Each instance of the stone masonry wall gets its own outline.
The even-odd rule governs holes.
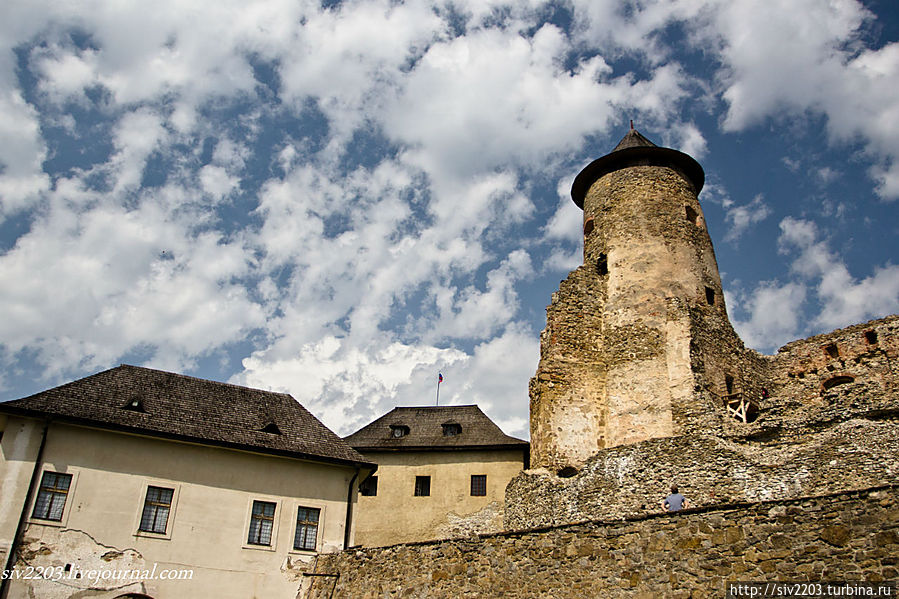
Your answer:
[[[899,420],[873,421],[858,419],[835,424],[804,442],[761,443],[707,436],[686,436],[650,440],[637,444],[604,450],[591,459],[575,477],[563,478],[543,469],[524,471],[511,481],[506,490],[505,527],[511,529],[556,525],[587,520],[631,517],[659,512],[661,500],[675,483],[694,506],[711,506],[722,503],[794,498],[899,482]]]
[[[348,551],[319,557],[315,572],[321,576],[308,577],[300,596],[309,599],[455,598],[459,597],[550,598],[682,598],[723,597],[727,581],[794,581],[851,580],[882,581],[899,579],[899,489],[894,486],[812,498],[734,505],[647,516],[624,521],[592,522],[538,530],[504,533],[476,538]]]

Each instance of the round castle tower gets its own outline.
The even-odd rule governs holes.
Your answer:
[[[575,179],[571,197],[584,212],[584,263],[564,280],[547,311],[547,326],[541,337],[541,359],[530,389],[532,466],[560,470],[577,467],[602,448],[682,434],[698,385],[693,344],[703,345],[694,332],[698,321],[729,329],[718,268],[697,196],[704,183],[704,171],[693,158],[676,150],[658,147],[632,128],[612,152],[588,165]]]

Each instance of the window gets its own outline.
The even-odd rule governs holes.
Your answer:
[[[378,487],[378,476],[368,476],[360,485],[360,494],[363,496],[376,496]]]
[[[867,343],[872,345],[877,343],[878,339],[876,331],[870,330],[864,333],[865,338]]]
[[[430,476],[416,476],[414,492],[414,496],[430,496]]]
[[[593,218],[588,218],[584,224],[583,231],[585,236],[591,234],[595,227],[595,223]]]
[[[604,276],[609,274],[608,263],[607,255],[604,253],[600,253],[597,262],[596,266],[597,272],[600,276]]]
[[[270,422],[264,426],[261,430],[263,432],[280,435],[281,431],[275,422]]]
[[[409,434],[410,430],[408,426],[400,425],[390,425],[391,435],[394,438],[401,438]]]
[[[152,486],[148,486],[139,529],[141,531],[154,533],[165,534],[169,515],[171,508],[173,493],[173,489]]]
[[[699,225],[699,216],[697,212],[693,208],[689,206],[685,206],[686,219],[691,223],[697,226]]]
[[[705,292],[706,300],[708,305],[714,305],[715,301],[715,291],[709,287],[705,287]]]
[[[43,473],[38,496],[33,509],[32,518],[56,521],[61,521],[72,478],[71,474],[56,473],[47,471]]]
[[[456,436],[462,434],[462,428],[460,424],[456,423],[446,423],[442,425],[443,431],[443,436]]]
[[[320,511],[318,508],[300,507],[298,508],[296,529],[294,541],[294,549],[299,550],[303,550],[316,551],[317,535],[320,516]]]
[[[827,355],[832,358],[839,358],[839,351],[836,344],[832,343],[824,347],[824,350]]]
[[[247,543],[251,545],[271,545],[273,527],[276,504],[272,502],[260,501],[254,500]]]
[[[471,479],[470,492],[471,496],[486,496],[487,482],[487,475],[471,475]]]

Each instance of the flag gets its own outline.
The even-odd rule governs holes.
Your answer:
[[[438,384],[443,382],[443,377],[442,373],[438,373]]]

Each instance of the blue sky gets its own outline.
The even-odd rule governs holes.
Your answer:
[[[629,118],[651,140],[692,154],[707,171],[701,202],[715,246],[731,319],[747,344],[768,354],[791,340],[899,311],[896,211],[899,185],[899,11],[894,1],[620,0],[407,2],[193,1],[60,3],[4,1],[0,20],[0,398],[20,397],[125,362],[290,393],[338,433],[348,434],[395,406],[432,404],[438,372],[445,374],[440,403],[477,403],[509,433],[527,436],[527,382],[535,371],[546,306],[561,279],[581,261],[580,213],[567,193],[581,167],[609,151],[626,132]]]

